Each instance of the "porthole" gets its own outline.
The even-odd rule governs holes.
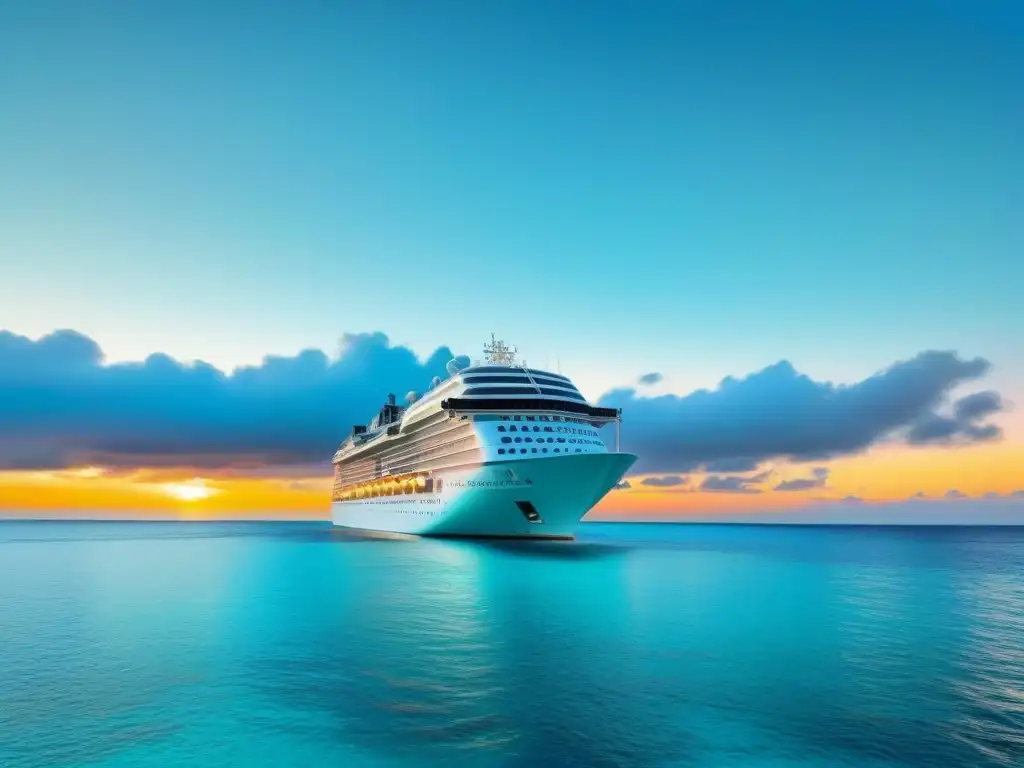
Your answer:
[[[505,436],[501,438],[501,442],[504,443],[510,443],[512,442],[512,438],[507,436]]]
[[[522,438],[518,437],[517,436],[514,440],[514,442],[518,443],[522,442]]]
[[[506,430],[505,426],[501,425],[499,426],[498,427],[498,431],[501,432],[506,432]]]
[[[506,452],[504,448],[499,448],[497,452],[498,452],[499,455],[504,455]]]

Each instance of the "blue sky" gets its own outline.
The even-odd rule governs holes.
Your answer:
[[[993,361],[996,388],[1024,395],[1020,286],[1024,281],[1024,22],[1015,2],[926,2],[450,3],[199,2],[127,4],[15,1],[0,8],[0,326],[31,337],[65,326],[90,335],[114,359],[140,359],[154,350],[227,367],[312,346],[333,350],[342,332],[379,331],[425,355],[442,345],[474,354],[492,329],[520,346],[532,363],[560,360],[590,397],[648,370],[662,372],[665,391],[683,391],[787,359],[817,378],[855,381],[924,349],[951,349]]]

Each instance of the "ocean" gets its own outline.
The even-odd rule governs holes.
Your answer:
[[[958,528],[583,524],[576,542],[522,543],[360,537],[313,523],[103,523],[0,522],[0,766],[11,768],[58,766],[523,766],[858,766],[1024,766],[1024,528]]]

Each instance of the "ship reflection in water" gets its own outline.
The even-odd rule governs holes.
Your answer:
[[[0,638],[0,765],[158,766],[162,765],[565,766],[811,765],[816,766],[1002,766],[1024,756],[1024,530],[615,526],[583,525],[578,541],[561,543],[433,540],[389,534],[361,535],[318,524],[96,524],[0,523]]]

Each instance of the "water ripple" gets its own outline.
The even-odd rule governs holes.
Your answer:
[[[9,768],[49,766],[280,765],[349,764],[364,766],[623,766],[647,768],[718,765],[939,767],[1024,765],[1024,532],[841,529],[597,526],[579,546],[531,547],[350,536],[317,525],[35,525],[0,526],[0,765]]]

